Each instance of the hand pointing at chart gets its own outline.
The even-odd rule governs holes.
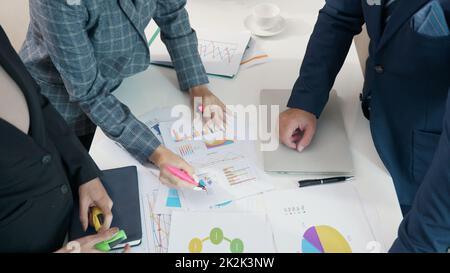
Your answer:
[[[187,163],[186,161],[163,146],[161,145],[155,151],[150,158],[150,161],[154,163],[160,170],[160,176],[159,178],[162,183],[170,187],[194,189],[196,186],[185,181],[184,181],[169,171],[167,167],[171,166],[175,167],[194,177],[194,168]]]

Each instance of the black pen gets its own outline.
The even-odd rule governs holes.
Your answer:
[[[342,176],[340,177],[335,177],[320,179],[314,179],[302,180],[298,181],[299,187],[304,187],[318,185],[343,182],[350,180],[354,178],[353,176]]]

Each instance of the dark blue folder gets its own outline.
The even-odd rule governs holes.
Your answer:
[[[103,184],[114,204],[112,209],[113,219],[111,227],[116,227],[125,231],[128,237],[126,241],[114,248],[121,248],[128,242],[131,246],[140,245],[142,238],[142,231],[140,209],[139,189],[138,184],[137,168],[133,166],[131,167],[127,167],[103,171],[102,180]],[[83,230],[79,218],[79,209],[78,202],[75,202],[74,211],[69,236],[69,240],[74,240],[84,236],[95,234],[95,231],[93,227],[89,227],[85,233]]]

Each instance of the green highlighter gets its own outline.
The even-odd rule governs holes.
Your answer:
[[[95,247],[98,250],[104,252],[108,252],[110,251],[116,246],[127,239],[127,238],[126,234],[124,230],[120,230],[119,232],[114,235],[111,239],[107,240],[101,242],[96,244]],[[97,207],[93,207],[92,209],[91,207],[91,212],[92,222],[96,231],[98,232],[102,226],[103,224],[103,214],[101,210]]]
[[[127,239],[126,233],[122,230],[121,230],[116,234],[111,238],[112,239],[106,240],[96,244],[95,247],[98,250],[104,252],[108,252],[110,251],[116,246]]]

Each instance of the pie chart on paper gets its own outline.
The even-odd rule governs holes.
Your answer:
[[[330,226],[324,225],[318,226],[313,226],[307,229],[303,236],[301,250],[302,248],[302,253],[351,253],[352,250],[348,242],[341,233],[334,228]]]

